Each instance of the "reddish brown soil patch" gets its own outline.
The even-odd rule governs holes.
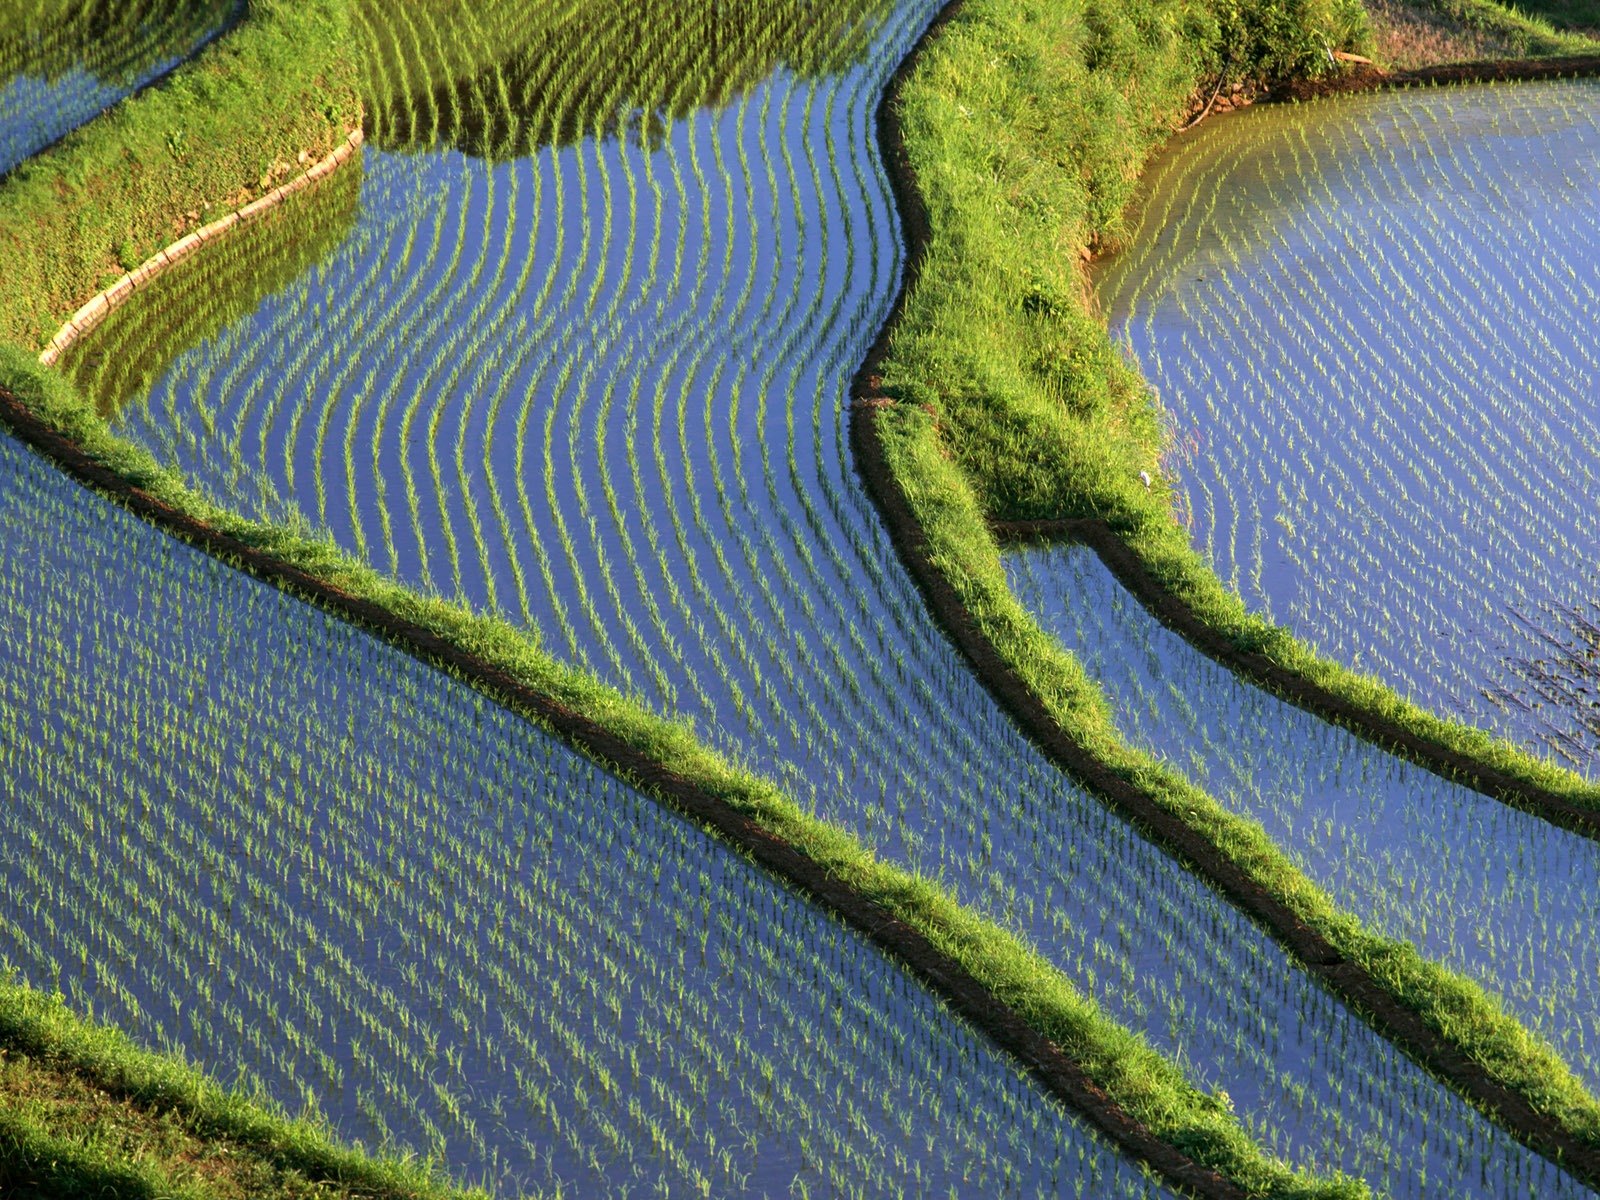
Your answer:
[[[1524,50],[1515,37],[1507,33],[1473,28],[1465,22],[1423,5],[1407,3],[1403,0],[1364,0],[1373,30],[1376,57],[1391,70],[1408,71],[1449,62],[1476,62],[1510,59]]]
[[[1322,96],[1433,85],[1548,80],[1585,78],[1600,75],[1600,54],[1592,57],[1527,60],[1506,60],[1425,67],[1407,71],[1385,72],[1373,67],[1357,67],[1336,77],[1288,83],[1272,91],[1268,98],[1275,101],[1306,100]]]

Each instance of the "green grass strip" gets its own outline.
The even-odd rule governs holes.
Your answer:
[[[224,1089],[176,1057],[141,1050],[119,1032],[72,1014],[60,997],[47,997],[14,982],[0,978],[0,1178],[7,1193],[32,1188],[50,1196],[198,1197],[246,1192],[269,1200],[301,1196],[409,1198],[413,1200],[483,1197],[483,1192],[455,1190],[434,1168],[405,1159],[379,1158],[336,1143],[324,1121],[312,1115],[293,1120],[268,1101]],[[74,1116],[66,1129],[59,1118],[64,1111]]]
[[[1079,265],[1084,255],[1116,242],[1144,160],[1168,137],[1210,63],[1263,61],[1249,50],[1186,45],[1207,31],[1151,38],[1147,30],[1176,22],[1174,5],[1144,0],[1124,20],[1145,16],[1129,34],[1091,0],[1080,15],[1063,8],[1044,15],[1022,0],[974,0],[902,92],[901,121],[933,235],[917,285],[880,369],[885,395],[927,407],[939,416],[939,433],[989,518],[1000,522],[1102,517],[1135,550],[1156,582],[1242,650],[1256,652],[1382,721],[1528,787],[1600,814],[1600,785],[1480,729],[1430,713],[1377,679],[1318,655],[1288,632],[1249,612],[1196,552],[1173,514],[1171,488],[1159,473],[1160,427],[1154,397],[1114,346],[1087,296]]]
[[[1420,957],[1412,946],[1370,934],[1301,873],[1257,823],[1232,814],[1178,773],[1121,743],[1101,689],[1012,595],[987,519],[1105,518],[1134,546],[1160,579],[1220,629],[1363,704],[1569,796],[1595,796],[1578,778],[1399,700],[1390,689],[1312,655],[1287,633],[1249,615],[1190,548],[1161,487],[1148,493],[1137,472],[1156,472],[1158,425],[1148,391],[1114,350],[1076,275],[1081,251],[1112,234],[1146,156],[1170,131],[1199,78],[1195,53],[1176,44],[1110,60],[1082,32],[1097,25],[1093,3],[1077,30],[1062,13],[1021,0],[973,0],[932,48],[899,94],[898,116],[931,230],[915,286],[879,370],[884,394],[897,399],[876,420],[885,457],[928,542],[928,554],[983,635],[1069,738],[1203,838],[1498,1083],[1516,1093],[1583,1147],[1600,1149],[1600,1106],[1551,1048],[1513,1019],[1481,987]]]
[[[1595,38],[1560,28],[1538,12],[1540,4],[1535,3],[1525,7],[1498,3],[1494,0],[1406,0],[1409,7],[1438,17],[1472,31],[1489,35],[1503,42],[1520,55],[1534,57],[1593,54],[1596,48]],[[1600,19],[1600,10],[1591,5],[1576,6],[1591,20]],[[1561,4],[1549,4],[1552,13],[1560,11]]]
[[[154,1200],[168,1197],[179,1200],[208,1196],[211,1192],[192,1185],[175,1185],[160,1167],[144,1160],[131,1160],[126,1153],[103,1146],[91,1128],[88,1138],[73,1140],[54,1136],[45,1125],[5,1103],[11,1097],[0,1092],[0,1186],[10,1195],[46,1195],[60,1197],[116,1196],[125,1200]]]
[[[40,347],[75,310],[103,287],[204,222],[220,217],[287,178],[303,152],[316,162],[360,122],[346,0],[251,0],[240,24],[166,79],[76,130],[51,150],[19,166],[0,186],[0,261],[4,261],[5,301],[0,306],[0,341]]]
[[[253,522],[205,500],[143,450],[117,437],[64,377],[40,367],[28,352],[0,344],[0,385],[116,475],[177,512],[424,630],[450,647],[592,721],[632,750],[752,821],[824,868],[829,875],[909,926],[1066,1053],[1119,1105],[1160,1140],[1240,1185],[1249,1196],[1353,1200],[1370,1194],[1361,1181],[1300,1173],[1265,1152],[1240,1124],[1228,1103],[1191,1085],[1179,1068],[1141,1037],[1107,1018],[1064,974],[1022,939],[967,909],[939,884],[879,860],[850,833],[813,817],[770,783],[709,750],[687,725],[669,719],[547,655],[529,631],[397,584],[302,528],[294,529]],[[638,785],[654,791],[650,778],[638,778]]]
[[[939,886],[874,858],[852,835],[815,819],[772,786],[711,753],[688,730],[549,657],[530,632],[399,586],[301,528],[268,527],[209,504],[141,450],[118,439],[62,377],[40,370],[28,350],[0,347],[0,379],[43,418],[117,475],[172,509],[427,631],[442,642],[583,715],[623,742],[754,821],[910,926],[1075,1059],[1118,1104],[1163,1140],[1263,1197],[1355,1197],[1367,1194],[1360,1181],[1302,1176],[1261,1151],[1222,1101],[1195,1088],[1142,1038],[1106,1019],[1062,974],[1021,940],[967,910]],[[1118,191],[1125,169],[1111,153],[1131,128],[1142,128],[1204,69],[1303,70],[1316,62],[1325,30],[1340,45],[1358,45],[1334,23],[1300,29],[1296,37],[1272,38],[1277,7],[1219,16],[1172,6],[1147,12],[1036,6],[1067,23],[1050,27],[1061,37],[1051,44],[1014,45],[973,76],[1013,97],[1027,97],[1008,73],[1019,62],[1040,73],[1065,50],[1088,43],[1104,69],[1089,76],[1088,103],[1025,116],[1032,122],[1071,116],[1078,131],[1104,143],[1066,165],[1077,181],[1035,215],[1040,229],[1058,230],[1062,219],[1080,213],[1060,247],[1108,225],[1122,206]],[[73,162],[115,162],[123,127],[149,132],[161,123],[146,116],[147,105],[170,118],[172,97],[163,87],[123,107],[113,120],[95,123],[33,169],[38,177],[61,170],[57,154]],[[1033,277],[1027,310],[1035,315],[1074,311],[1069,275]],[[86,192],[82,219],[92,246],[131,197],[115,191],[102,212]],[[287,19],[276,4],[253,4],[249,26],[260,38],[287,34]],[[1117,69],[1154,64],[1143,93],[1108,84]],[[9,193],[0,196],[0,235],[16,236],[19,202]],[[238,159],[220,132],[212,145],[223,159]],[[316,6],[334,28],[335,0]],[[1072,346],[1045,348],[1070,365]],[[177,73],[172,90],[187,95],[186,70]],[[259,150],[261,131],[245,130],[246,144]],[[213,177],[194,155],[193,179]],[[972,160],[980,167],[995,160],[987,151]],[[326,111],[327,133],[343,123]],[[204,57],[195,66],[204,73],[214,68]],[[959,25],[945,36],[967,36]],[[1334,13],[1349,24],[1347,7]],[[239,51],[231,37],[225,53]]]

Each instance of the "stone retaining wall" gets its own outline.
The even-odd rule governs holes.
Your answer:
[[[237,225],[251,221],[330,174],[359,150],[364,134],[357,128],[330,153],[303,173],[240,209],[200,228],[167,247],[90,299],[60,329],[40,354],[40,363],[51,368],[76,340],[96,327],[117,307],[171,266],[187,257],[202,246],[222,236]]]

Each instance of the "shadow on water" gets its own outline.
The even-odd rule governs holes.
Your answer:
[[[1096,287],[1113,329],[1161,395],[1176,451],[1170,466],[1197,546],[1248,605],[1342,661],[1447,716],[1474,723],[1591,775],[1598,767],[1593,703],[1538,666],[1576,630],[1565,614],[1587,612],[1600,550],[1600,509],[1573,501],[1600,486],[1600,359],[1592,333],[1600,307],[1600,88],[1592,80],[1401,91],[1237,113],[1180,140],[1152,166],[1127,247],[1100,267]]]
[[[1525,628],[1537,650],[1529,656],[1511,659],[1509,666],[1520,682],[1485,692],[1491,702],[1533,713],[1545,707],[1572,715],[1568,726],[1542,729],[1539,736],[1558,756],[1575,761],[1589,761],[1600,757],[1600,604],[1593,601],[1579,605],[1548,605],[1535,619],[1513,614]]]
[[[95,404],[102,416],[112,416],[130,400],[143,394],[179,355],[213,338],[251,313],[267,297],[281,291],[324,259],[349,236],[361,209],[362,159],[357,155],[319,185],[237,229],[202,252],[176,264],[141,291],[137,299],[114,310],[91,335],[72,344],[58,365]]]
[[[560,4],[533,6],[502,0],[478,3],[456,0],[431,19],[450,34],[423,47],[410,39],[389,0],[370,0],[362,14],[369,112],[367,135],[378,148],[407,153],[452,147],[475,156],[499,160],[523,156],[544,145],[568,145],[589,137],[624,136],[658,147],[669,125],[699,109],[720,107],[783,67],[800,78],[836,73],[865,58],[884,19],[882,0],[850,0],[822,5],[809,0],[760,0],[732,5],[721,0],[635,0],[614,5]]]
[[[245,0],[0,0],[0,176],[113,104],[168,71],[238,21],[244,13]]]

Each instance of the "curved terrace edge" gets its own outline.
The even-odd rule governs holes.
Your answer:
[[[1146,1163],[1187,1195],[1232,1200],[1248,1194],[1238,1183],[1181,1151],[1117,1101],[1079,1061],[1039,1030],[1043,1019],[1027,1017],[927,934],[896,912],[893,899],[905,899],[907,912],[928,907],[913,878],[893,867],[881,868],[897,878],[876,880],[887,901],[881,903],[728,799],[726,793],[761,788],[763,781],[692,778],[638,747],[638,715],[625,713],[613,728],[519,676],[517,669],[463,647],[484,640],[448,617],[431,625],[412,620],[369,594],[355,594],[316,572],[325,568],[334,576],[350,563],[288,530],[237,521],[233,514],[197,503],[181,481],[124,449],[89,409],[64,415],[43,401],[37,409],[0,381],[0,425],[71,478],[171,536],[383,638],[429,665],[453,673],[710,830],[898,960],[955,1012],[1013,1057],[1056,1097],[1123,1151]],[[1190,1142],[1250,1168],[1257,1183],[1269,1180],[1269,1194],[1320,1195],[1319,1184],[1266,1157],[1231,1118],[1162,1058],[1168,1076],[1155,1085],[1170,1092],[1176,1082],[1194,1092],[1180,1130]],[[69,341],[90,329],[116,305],[166,267],[313,182],[308,171],[281,190],[177,243],[112,285],[68,322]],[[944,928],[939,917],[918,911],[921,923],[962,946],[973,930]],[[359,132],[319,163],[322,177],[356,150]],[[407,593],[407,611],[437,615],[427,600]],[[609,692],[598,701],[604,709],[627,703]],[[238,524],[238,531],[278,550],[265,549],[228,531]],[[1009,992],[1027,995],[1027,984],[1010,979]],[[936,21],[911,52],[914,56],[938,27]],[[1090,1049],[1104,1051],[1091,1030],[1086,1039]],[[373,588],[390,599],[404,590]],[[36,364],[49,376],[51,359]],[[103,454],[88,448],[104,440]]]
[[[135,269],[120,277],[81,306],[51,339],[39,355],[40,365],[51,368],[79,338],[92,331],[133,295],[205,245],[221,237],[234,228],[258,218],[328,176],[359,150],[365,136],[359,127],[349,132],[344,141],[304,172],[239,209],[184,236],[160,250]]]
[[[1417,1008],[1404,1002],[1367,964],[1352,957],[1199,826],[1177,814],[1123,764],[1111,764],[1068,730],[1001,650],[935,557],[930,536],[889,459],[882,422],[900,403],[883,393],[880,370],[928,254],[932,232],[897,107],[898,92],[913,63],[909,59],[887,89],[877,112],[879,144],[906,240],[899,290],[890,313],[856,375],[850,393],[849,432],[857,466],[901,560],[917,584],[933,616],[989,692],[1044,754],[1264,927],[1317,979],[1369,1021],[1386,1038],[1538,1153],[1595,1186],[1600,1186],[1600,1141],[1532,1101],[1544,1079],[1525,1090],[1498,1077],[1468,1048],[1448,1037]],[[1277,100],[1297,100],[1352,91],[1472,81],[1551,78],[1579,67],[1587,74],[1600,74],[1600,58],[1542,63],[1491,63],[1392,75],[1362,71],[1353,84],[1312,81],[1282,85],[1270,94]],[[1104,520],[992,523],[985,533],[1027,537],[1070,527],[1074,537],[1089,542],[1113,567],[1147,583],[1145,591],[1172,612],[1190,611],[1190,629],[1208,629],[1207,638],[1226,636],[1173,596],[1170,604],[1160,598],[1168,594],[1133,547]],[[955,18],[963,2],[958,0],[941,13],[941,23]],[[1591,1114],[1596,1103],[1584,1092]]]
[[[259,579],[369,631],[433,667],[448,670],[508,708],[555,732],[561,739],[734,846],[797,893],[813,901],[900,962],[957,1013],[1021,1063],[1049,1092],[1083,1116],[1113,1144],[1154,1168],[1185,1193],[1211,1200],[1243,1200],[1245,1189],[1163,1141],[1105,1092],[1081,1065],[928,938],[889,909],[837,878],[826,866],[704,786],[652,758],[604,725],[416,622],[406,619],[372,600],[353,595],[283,559],[249,545],[164,502],[97,460],[0,384],[0,425],[80,484],[116,502],[146,522]]]

